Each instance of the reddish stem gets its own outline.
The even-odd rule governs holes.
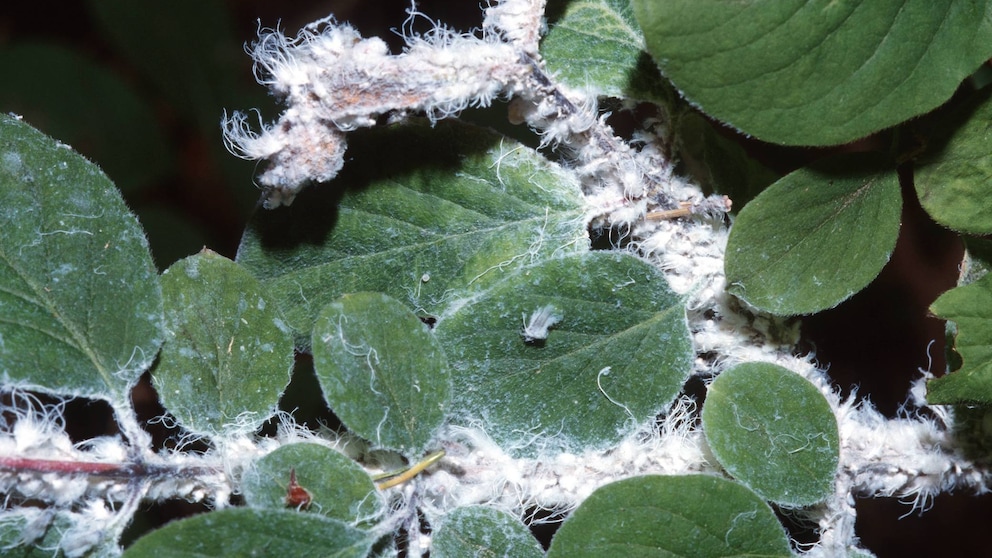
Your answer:
[[[0,469],[8,469],[18,471],[30,471],[44,473],[50,472],[67,473],[78,473],[102,476],[132,476],[136,471],[135,465],[124,463],[114,463],[67,461],[0,456]]]

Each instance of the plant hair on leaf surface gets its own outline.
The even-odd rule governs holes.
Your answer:
[[[528,318],[526,314],[522,314],[523,326],[521,334],[525,343],[532,344],[538,342],[547,340],[550,328],[559,323],[563,317],[561,313],[556,310],[554,306],[549,304],[541,307],[532,312]]]
[[[704,194],[700,187],[676,175],[676,150],[666,114],[645,123],[625,138],[614,132],[608,112],[618,106],[586,86],[567,85],[546,69],[539,47],[545,7],[544,0],[492,0],[481,28],[464,34],[428,18],[412,4],[400,29],[406,46],[400,54],[391,54],[385,42],[329,17],[305,26],[295,37],[262,27],[250,49],[256,78],[285,103],[285,111],[271,124],[245,112],[225,113],[222,122],[225,146],[238,157],[267,162],[258,179],[267,209],[290,204],[305,185],[333,180],[344,166],[348,135],[354,130],[421,117],[433,123],[498,99],[508,100],[509,121],[528,125],[561,179],[577,185],[583,196],[581,236],[561,246],[549,246],[554,225],[550,208],[523,234],[533,239],[528,248],[473,277],[467,284],[482,291],[500,282],[499,273],[586,248],[588,230],[608,231],[612,251],[632,253],[657,268],[685,305],[676,309],[691,335],[694,357],[686,374],[704,384],[739,362],[762,362],[778,365],[812,382],[826,400],[839,428],[839,461],[831,492],[819,505],[782,511],[816,527],[818,542],[801,548],[804,556],[836,556],[858,551],[854,497],[896,497],[922,513],[941,492],[964,488],[980,493],[990,490],[989,470],[970,459],[954,437],[955,410],[925,404],[925,372],[895,418],[884,417],[867,400],[842,395],[812,355],[796,356],[799,322],[757,311],[727,293],[723,266],[729,227],[730,198]],[[265,454],[304,440],[342,451],[372,473],[389,462],[416,459],[380,447],[390,417],[404,414],[404,406],[383,406],[371,440],[359,440],[354,433],[308,426],[288,412],[273,411],[276,433],[261,435],[251,414],[236,414],[215,433],[178,433],[166,448],[153,449],[150,435],[126,401],[112,405],[123,434],[73,442],[64,425],[65,398],[52,403],[16,388],[0,400],[0,489],[6,494],[0,524],[20,526],[19,543],[38,544],[53,525],[62,531],[50,550],[75,557],[114,549],[139,503],[180,498],[226,508]],[[453,411],[432,435],[431,445],[441,449],[414,465],[403,467],[366,496],[389,502],[375,517],[357,518],[353,524],[375,521],[370,533],[407,539],[407,556],[431,552],[431,533],[457,507],[484,504],[506,512],[530,524],[557,521],[605,484],[639,475],[724,474],[699,426],[700,404],[686,391],[658,410],[657,417],[636,417],[624,401],[630,386],[650,381],[651,370],[628,370],[608,362],[596,365],[595,382],[579,381],[597,405],[622,409],[630,418],[607,447],[562,450],[566,418],[513,422],[511,439],[498,443],[489,434],[497,429],[470,409]],[[555,297],[568,312],[567,328],[551,333],[567,315],[553,304],[532,299],[505,309],[499,340],[531,357],[553,337],[578,338],[580,314]],[[479,291],[450,289],[443,273],[416,269],[404,288],[416,308],[423,292],[433,304],[452,299],[438,318],[440,336],[448,316],[481,297]],[[379,378],[380,350],[344,339],[343,318],[323,340],[366,362],[371,395],[389,394],[391,386]],[[490,169],[505,192],[520,176],[516,170],[524,144],[504,151],[502,139]],[[306,509],[312,496],[289,469],[284,505]],[[115,373],[131,377],[129,366],[146,356],[136,351]],[[88,231],[53,229],[38,235],[75,236]],[[431,24],[430,32],[416,33],[412,26],[421,17]],[[635,100],[622,100],[623,110],[630,111]],[[554,186],[529,182],[547,193]]]

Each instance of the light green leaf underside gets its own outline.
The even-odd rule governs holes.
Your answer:
[[[992,234],[992,152],[989,147],[992,142],[992,96],[986,91],[971,102],[961,107],[951,116],[941,119],[934,137],[917,163],[914,175],[915,188],[921,204],[934,221],[954,230],[979,235]]]
[[[670,85],[662,78],[645,50],[643,36],[631,9],[629,0],[585,0],[581,1],[551,0],[547,9],[548,16],[555,19],[550,24],[550,30],[542,39],[540,51],[550,71],[561,81],[572,87],[590,90],[601,96],[657,101],[669,106],[676,97]]]
[[[719,462],[730,474],[768,500],[790,507],[807,506],[822,501],[833,492],[839,453],[839,435],[836,420],[826,399],[809,381],[786,369],[772,364],[755,362],[742,364],[721,373],[709,387],[702,414],[703,428],[708,442]]]
[[[96,167],[66,147],[10,116],[0,115],[0,358],[0,380],[34,387],[44,391],[107,399],[126,405],[129,388],[152,362],[162,341],[162,302],[160,286],[142,229],[108,178]]]
[[[454,371],[455,414],[469,421],[482,418],[487,434],[503,447],[526,453],[537,449],[521,447],[523,439],[542,432],[546,443],[575,451],[610,445],[626,427],[652,419],[672,401],[686,379],[693,360],[683,301],[670,290],[663,276],[653,267],[633,256],[597,252],[546,261],[517,271],[496,286],[438,323],[436,330]],[[560,319],[548,332],[546,340],[528,343],[521,330],[535,312],[549,306]]]
[[[297,484],[311,494],[311,501],[308,508],[299,510],[304,513],[313,513],[337,519],[349,524],[376,517],[382,510],[382,502],[370,476],[358,465],[342,453],[315,443],[295,443],[283,446],[257,460],[245,475],[242,489],[247,504],[252,507],[280,510],[289,508],[286,500],[291,471],[295,472]]]
[[[539,543],[521,521],[505,512],[482,506],[469,506],[456,509],[445,515],[442,525],[432,537],[431,556],[435,558],[460,558],[472,556],[483,557],[541,558],[545,555]]]
[[[838,156],[789,174],[765,190],[741,210],[730,233],[725,262],[728,291],[758,308],[779,315],[809,314],[833,307],[860,291],[876,277],[891,256],[898,235],[902,204],[897,175],[885,161],[859,154]]]
[[[313,514],[304,514],[291,510],[268,510],[245,508],[229,508],[198,515],[173,522],[141,538],[125,551],[124,558],[198,558],[242,556],[291,556],[295,558],[322,558],[326,557],[349,558],[366,558],[374,541],[373,536],[340,521]]]
[[[931,312],[937,316],[955,323],[958,331],[953,344],[962,361],[962,368],[945,376],[932,380],[928,383],[927,400],[929,404],[992,404],[992,330],[989,326],[992,322],[992,274],[987,274],[971,284],[953,289],[941,295],[931,306]]]
[[[163,405],[188,429],[199,434],[218,434],[228,430],[253,431],[275,412],[279,397],[289,381],[293,358],[292,337],[280,318],[275,305],[263,296],[260,283],[239,265],[212,252],[205,251],[176,263],[163,273],[161,280],[164,295],[167,337],[160,360],[153,373],[153,380]]]
[[[962,81],[992,55],[992,26],[988,1],[936,2],[925,0],[782,0],[763,2],[729,2],[718,0],[633,0],[636,16],[645,32],[647,48],[663,72],[688,99],[710,115],[760,139],[789,145],[825,145],[846,143],[931,110],[948,99]]]
[[[615,482],[597,489],[569,516],[555,535],[547,554],[547,558],[599,558],[605,556],[622,556],[632,558],[667,556],[691,556],[699,558],[742,556],[787,557],[792,555],[785,533],[769,506],[754,493],[737,483],[709,475],[643,476]]]
[[[580,192],[574,180],[535,152],[489,132],[447,120],[432,128],[425,126],[402,126],[350,135],[349,153],[355,157],[333,183],[305,190],[291,207],[257,213],[248,226],[237,259],[260,277],[279,302],[302,344],[306,345],[314,319],[321,308],[346,292],[380,291],[406,303],[421,315],[439,315],[453,300],[482,289],[515,268],[547,257],[583,250],[588,246]]]
[[[443,350],[425,324],[399,301],[380,293],[355,293],[346,295],[326,307],[319,315],[313,331],[312,345],[315,371],[329,405],[339,419],[354,433],[382,447],[405,452],[409,458],[416,456],[423,450],[445,417],[451,395],[451,375]]]

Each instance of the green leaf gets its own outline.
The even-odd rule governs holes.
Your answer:
[[[170,265],[183,258],[198,251],[203,247],[207,245],[209,233],[199,224],[195,220],[194,216],[186,212],[159,206],[145,206],[135,211],[145,230],[148,238],[153,257],[158,268],[163,271]]]
[[[486,432],[503,447],[526,453],[538,449],[525,447],[520,441],[542,431],[548,438],[543,442],[574,450],[605,447],[616,440],[631,422],[639,424],[652,419],[672,401],[687,378],[693,358],[683,301],[670,290],[665,279],[654,267],[630,255],[597,252],[550,260],[518,271],[453,314],[440,319],[435,330],[455,371],[456,411],[469,420],[483,419]],[[528,341],[522,329],[543,308],[558,319],[544,339]]]
[[[959,108],[952,114],[940,119],[933,142],[917,163],[914,175],[915,188],[921,204],[930,216],[939,223],[954,230],[979,235],[992,233],[992,196],[989,184],[992,179],[992,155],[988,149],[992,135],[992,96],[986,92],[977,99]]]
[[[931,404],[951,404],[960,403],[989,405],[992,401],[992,306],[992,274],[986,274],[976,282],[945,292],[932,304],[930,310],[936,316],[954,322],[958,328],[954,346],[963,363],[960,369],[947,375],[930,381],[927,387],[927,401]]]
[[[647,47],[662,71],[690,101],[710,115],[764,141],[794,145],[825,145],[846,143],[931,110],[948,99],[962,81],[992,55],[992,29],[989,2],[932,2],[925,0],[868,0],[839,2],[828,0],[784,0],[761,2],[728,2],[717,0],[633,0],[636,16],[645,32]]]
[[[445,516],[444,521],[432,538],[431,556],[438,558],[459,558],[471,556],[484,557],[542,558],[544,554],[542,547],[526,527],[517,519],[504,512],[484,506],[470,506],[457,508]]]
[[[423,125],[409,125],[349,134],[349,153],[354,157],[333,183],[304,190],[291,207],[256,213],[246,231],[236,259],[260,277],[283,309],[302,346],[307,344],[317,312],[346,292],[380,291],[405,302],[420,315],[435,315],[520,266],[552,256],[588,248],[581,194],[574,179],[534,151],[492,133],[451,121],[442,121],[433,128]]]
[[[296,443],[282,446],[256,461],[251,469],[244,476],[242,488],[247,504],[254,508],[284,509],[295,506],[287,502],[291,471],[295,477],[297,484],[309,494],[311,499],[308,506],[302,506],[300,510],[337,519],[349,524],[364,522],[379,515],[384,506],[370,476],[358,465],[342,453],[315,443]]]
[[[826,399],[810,381],[782,367],[767,363],[752,362],[736,366],[720,374],[709,387],[702,413],[703,426],[707,441],[720,464],[739,481],[767,499],[789,507],[808,506],[821,501],[833,493],[839,457],[839,435],[836,420]]]
[[[174,153],[161,131],[151,104],[139,95],[116,73],[80,52],[61,45],[21,43],[0,48],[0,75],[4,75],[4,87],[0,88],[0,104],[6,112],[12,110],[39,124],[47,133],[81,149],[91,160],[96,160],[124,193],[150,186],[161,178],[174,166]]]
[[[964,237],[965,253],[960,269],[960,273],[958,286],[963,286],[974,282],[987,274],[992,267],[992,239],[977,237]]]
[[[212,252],[206,250],[176,263],[164,272],[161,279],[165,305],[167,339],[152,378],[163,404],[187,429],[200,434],[215,434],[230,430],[253,431],[272,415],[282,392],[288,383],[293,360],[292,339],[274,307],[263,295],[259,282],[237,264]]]
[[[549,31],[542,39],[540,50],[549,70],[562,82],[572,87],[590,90],[600,96],[658,101],[667,106],[672,104],[677,97],[669,84],[660,76],[645,49],[643,36],[631,8],[629,0],[552,0],[546,10],[549,20],[553,20]]]
[[[809,314],[833,307],[860,291],[876,277],[891,256],[898,234],[902,204],[897,174],[886,163],[871,155],[855,154],[838,156],[789,174],[767,189],[741,210],[730,233],[725,262],[728,291],[758,308],[779,315]]]
[[[0,515],[0,549],[4,558],[44,558],[72,556],[99,557],[120,555],[118,539],[126,524],[121,524],[98,530],[86,530],[88,517],[83,517],[89,510],[74,511],[65,509],[39,508],[11,506]]]
[[[786,535],[769,506],[750,490],[734,482],[708,475],[646,476],[622,480],[597,489],[565,521],[554,537],[547,558],[573,558],[619,556],[630,558],[668,556],[692,556],[698,558],[738,556],[792,556]]]
[[[292,511],[227,508],[172,522],[138,540],[124,552],[124,558],[166,558],[264,556],[363,558],[367,556],[375,539],[372,535],[340,521],[313,514],[302,514]]]
[[[774,172],[749,156],[741,145],[717,132],[714,128],[714,124],[696,112],[686,112],[678,117],[676,139],[678,143],[680,163],[702,188],[728,195],[733,201],[735,208],[742,208],[763,190],[780,178],[780,174]]]
[[[0,222],[4,230],[0,236],[0,377],[3,381],[49,392],[108,399],[119,405],[128,404],[129,389],[151,364],[162,341],[162,298],[158,279],[140,224],[128,210],[114,186],[99,169],[63,145],[10,116],[0,114]]]
[[[328,305],[320,314],[314,328],[312,342],[315,370],[325,396],[332,410],[350,431],[382,447],[403,451],[410,457],[422,451],[443,420],[451,397],[451,376],[444,352],[426,325],[399,301],[381,293],[358,293],[346,295]]]

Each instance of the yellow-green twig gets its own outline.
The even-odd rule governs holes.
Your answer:
[[[378,489],[383,490],[399,485],[411,479],[444,457],[445,450],[439,450],[430,454],[423,460],[401,471],[382,474],[373,477]]]

